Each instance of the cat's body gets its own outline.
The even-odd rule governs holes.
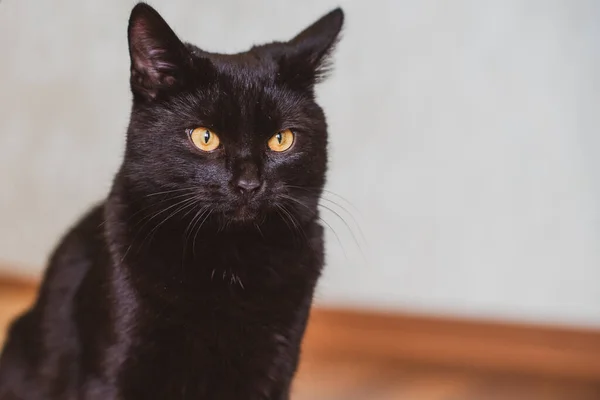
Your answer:
[[[323,266],[323,229],[318,223],[317,203],[324,182],[326,163],[326,126],[322,111],[314,102],[312,87],[343,23],[341,11],[334,11],[287,44],[260,46],[240,55],[224,56],[207,54],[188,44],[184,48],[152,8],[141,4],[134,9],[129,27],[134,101],[125,159],[106,201],[91,211],[68,233],[53,254],[35,305],[12,325],[0,362],[0,400],[219,399],[289,400],[290,385],[297,366],[301,341],[312,302],[313,291]],[[207,144],[213,129],[219,133],[221,145],[214,150],[195,152],[184,130],[204,125]],[[294,127],[294,145],[278,154],[265,145],[273,134]]]
[[[320,271],[313,265],[321,265],[320,228],[314,225],[312,235],[315,248],[303,248],[293,244],[282,246],[280,255],[272,255],[259,234],[224,239],[231,234],[223,232],[221,238],[207,238],[195,251],[204,253],[211,248],[211,270],[202,270],[174,259],[170,266],[177,271],[171,277],[156,270],[160,280],[147,271],[136,280],[134,272],[111,263],[103,233],[105,207],[99,207],[87,216],[65,239],[52,260],[36,306],[13,326],[6,352],[2,360],[2,391],[15,387],[15,397],[4,394],[3,399],[99,399],[285,399],[296,364],[299,347],[312,297],[312,289]],[[294,268],[282,272],[269,259],[282,256],[289,264],[303,269],[302,274]],[[158,258],[162,249],[157,250],[144,256]],[[143,268],[156,263],[149,261],[131,268]],[[230,245],[235,245],[240,253],[232,254]],[[252,260],[253,271],[247,271],[248,260]],[[181,243],[170,242],[167,246],[181,247]],[[245,278],[232,275],[242,270]],[[230,244],[223,247],[222,238]]]

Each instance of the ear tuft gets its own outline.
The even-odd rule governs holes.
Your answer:
[[[337,8],[321,18],[288,42],[289,49],[280,62],[280,70],[284,79],[293,85],[310,89],[317,83],[325,79],[330,69],[330,57],[338,41],[344,21],[344,14],[341,8]]]
[[[131,86],[133,94],[148,99],[155,99],[161,91],[165,91],[181,82],[183,73],[189,60],[189,56],[186,48],[162,17],[150,6],[144,3],[138,3],[133,9],[129,20],[128,35],[131,64]]]

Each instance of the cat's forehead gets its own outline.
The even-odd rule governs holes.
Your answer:
[[[279,66],[274,55],[272,46],[255,47],[246,52],[234,54],[225,54],[209,53],[199,49],[192,45],[187,45],[197,59],[195,72],[199,77],[197,86],[192,93],[193,98],[185,98],[190,113],[197,113],[203,121],[207,121],[216,129],[232,133],[239,132],[272,131],[288,125],[297,125],[298,116],[311,100],[301,92],[292,90],[278,79]]]
[[[204,51],[188,43],[188,49],[190,49],[194,57],[209,60],[213,67],[221,78],[227,78],[242,82],[255,83],[252,81],[259,81],[264,84],[274,81],[278,72],[278,65],[268,48],[264,47],[254,47],[248,51],[232,54],[212,53]]]

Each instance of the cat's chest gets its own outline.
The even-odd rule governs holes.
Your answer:
[[[294,359],[301,335],[297,327],[301,327],[303,315],[297,315],[295,320],[282,325],[269,316],[253,315],[246,310],[245,317],[224,310],[209,312],[200,307],[199,312],[204,314],[203,319],[183,320],[179,318],[161,317],[140,328],[136,333],[136,345],[132,346],[126,373],[129,377],[125,381],[136,398],[195,399],[199,398],[238,399],[269,399],[277,388],[289,380],[295,368]]]
[[[312,293],[322,265],[320,250],[307,247],[268,249],[249,242],[232,246],[230,242],[219,246],[198,246],[192,259],[180,260],[173,256],[177,252],[167,251],[149,253],[137,263],[129,266],[130,292],[134,294],[136,307],[128,330],[133,340],[121,372],[126,398],[211,399],[274,399],[273,394],[284,391],[294,373],[301,339],[312,297]]]

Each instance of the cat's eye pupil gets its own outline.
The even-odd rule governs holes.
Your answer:
[[[208,143],[210,139],[210,133],[207,129],[204,133],[204,138],[203,138],[205,143]]]
[[[281,145],[282,142],[282,138],[283,138],[281,133],[278,133],[276,136],[277,140]]]

